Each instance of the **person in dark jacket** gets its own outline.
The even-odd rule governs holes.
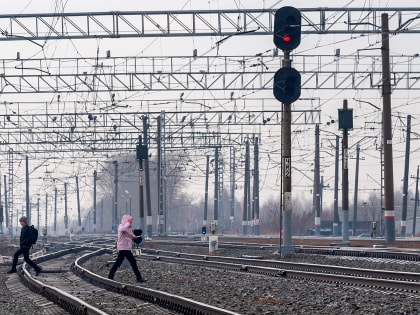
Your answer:
[[[110,270],[108,278],[112,280],[118,268],[121,265],[125,258],[129,261],[138,281],[136,282],[146,282],[147,280],[142,277],[138,268],[136,260],[131,250],[132,248],[132,240],[138,237],[133,232],[131,227],[133,219],[130,215],[126,214],[122,217],[121,223],[118,229],[118,234],[117,245],[118,255],[116,260]]]
[[[30,249],[32,245],[29,228],[30,228],[27,223],[27,218],[24,216],[19,219],[19,224],[23,227],[21,228],[20,241],[20,247],[14,254],[13,258],[12,267],[7,273],[13,273],[18,272],[16,268],[19,256],[23,254],[24,261],[34,269],[37,276],[41,272],[42,268],[40,267],[34,262],[30,259],[29,254]]]

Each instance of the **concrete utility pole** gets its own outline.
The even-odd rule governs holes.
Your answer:
[[[137,158],[139,162],[139,215],[140,227],[144,232],[145,230],[145,220],[144,201],[144,197],[143,178],[143,171],[144,169],[143,164],[143,160],[142,156],[139,156],[141,152],[141,149],[144,148],[142,142],[142,137],[143,136],[139,135],[138,140],[139,146],[138,144],[137,154]]]
[[[245,167],[244,184],[244,188],[243,209],[243,213],[242,230],[242,234],[245,235],[247,234],[248,214],[249,204],[249,200],[248,195],[249,191],[248,187],[249,185],[250,159],[250,154],[249,141],[247,140],[245,144]]]
[[[146,190],[146,204],[147,216],[146,220],[147,230],[147,235],[150,239],[152,236],[152,232],[153,228],[151,203],[150,182],[150,177],[149,160],[147,156],[144,160],[144,167],[145,167],[144,171]],[[147,147],[148,131],[149,125],[147,122],[148,118],[147,116],[143,116],[143,145]]]
[[[395,217],[394,200],[393,165],[392,142],[391,102],[391,87],[389,49],[389,37],[388,14],[384,12],[381,16],[382,20],[382,45],[381,49],[382,55],[382,87],[383,109],[383,141],[384,163],[384,213],[385,235],[385,240],[387,243],[391,243],[395,242]]]
[[[54,215],[53,230],[55,237],[57,234],[57,194],[58,192],[56,187],[54,190]]]
[[[40,198],[37,198],[37,228],[39,231],[40,227]]]
[[[78,222],[78,227],[81,228],[81,215],[80,198],[79,185],[78,176],[76,176],[76,186],[77,204]]]
[[[26,215],[28,222],[28,224],[32,224],[31,217],[30,201],[29,182],[29,163],[28,161],[29,159],[27,155],[25,158],[25,163],[26,169],[25,173],[26,173],[26,211]]]
[[[231,231],[235,230],[234,229],[234,225],[235,195],[236,182],[235,180],[236,166],[235,153],[236,151],[234,147],[231,147],[230,150],[230,215]]]
[[[3,233],[3,229],[4,215],[4,209],[1,196],[2,195],[1,190],[1,176],[0,178],[0,232]]]
[[[210,162],[209,155],[206,155],[206,166],[205,185],[204,206],[204,215],[203,220],[202,227],[206,227],[207,226],[208,210],[208,199],[209,181],[209,170]]]
[[[408,198],[408,186],[409,168],[410,146],[411,123],[411,115],[408,115],[407,118],[406,144],[405,161],[404,171],[403,184],[403,198],[402,207],[401,230],[401,237],[405,237],[406,235],[407,214]]]
[[[219,147],[215,146],[214,170],[214,220],[215,227],[217,230],[218,225],[219,213],[219,186],[220,184],[219,179],[220,181],[219,174]]]
[[[67,183],[64,183],[64,201],[65,213],[64,217],[65,231],[65,235],[69,234],[68,233],[68,211],[67,188]],[[39,203],[39,197],[38,199],[38,205]]]
[[[354,206],[353,214],[353,218],[352,222],[353,226],[352,231],[353,229],[353,236],[357,235],[357,225],[358,199],[358,191],[359,171],[359,162],[360,148],[359,144],[357,144],[356,149],[356,161],[355,180],[355,188],[354,195],[353,208]]]
[[[47,231],[48,215],[48,194],[46,194],[45,201],[45,223],[44,227],[45,233],[43,233],[45,237],[47,235]]]
[[[12,228],[9,220],[9,211],[7,189],[7,179],[5,174],[4,176],[4,207],[6,223],[6,229]]]
[[[115,174],[114,175],[114,193],[113,202],[114,200],[113,208],[113,212],[112,219],[113,217],[112,224],[112,231],[113,233],[117,233],[118,229],[118,221],[119,223],[118,216],[118,161],[114,160],[116,161],[113,161]]]
[[[94,170],[93,177],[93,233],[96,233],[96,226],[97,208],[97,185],[97,172],[98,171]]]
[[[259,158],[259,154],[258,137],[254,137],[254,171],[253,192],[253,218],[252,216],[253,221],[254,235],[260,235],[259,218],[259,166],[258,162]]]
[[[320,191],[320,146],[319,137],[320,135],[319,124],[315,124],[315,151],[314,168],[314,172],[313,195],[313,205],[315,212],[315,235],[320,236],[321,222]]]
[[[419,193],[418,189],[419,175],[419,165],[417,168],[416,185],[415,195],[414,202],[415,202],[414,207],[413,224],[412,232],[412,236],[415,237],[416,233],[416,222],[417,212],[417,208],[419,201]]]
[[[333,236],[338,236],[339,234],[339,223],[338,202],[338,195],[339,175],[339,137],[340,136],[336,135],[336,139],[335,152],[336,152],[335,159],[335,171],[334,192],[334,208],[333,229]]]
[[[164,121],[163,117],[163,113],[157,117],[157,134],[158,132],[157,141],[157,170],[158,192],[158,207],[159,205],[158,214],[158,227],[159,235],[162,236],[166,234],[166,225],[165,192],[165,176],[164,157],[163,159],[164,151],[162,145],[163,141],[162,136],[162,130]]]

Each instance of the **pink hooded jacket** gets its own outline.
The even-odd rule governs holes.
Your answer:
[[[131,227],[131,223],[128,221],[132,219],[131,215],[127,215],[123,215],[121,222],[118,229],[118,231],[117,250],[131,250],[132,248],[132,239],[136,237],[133,232]]]

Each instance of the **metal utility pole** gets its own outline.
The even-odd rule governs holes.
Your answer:
[[[93,233],[96,233],[96,225],[97,207],[97,172],[98,171],[94,170],[93,177]]]
[[[414,208],[413,221],[412,236],[415,237],[416,233],[416,224],[417,212],[417,208],[419,201],[419,193],[418,189],[419,175],[419,167],[418,165],[417,170],[416,183],[414,203]]]
[[[389,47],[389,37],[388,14],[384,12],[381,16],[382,20],[382,45],[381,49],[382,55],[382,87],[383,109],[383,139],[384,161],[384,212],[385,234],[385,240],[387,243],[391,243],[395,242],[395,217],[394,200],[393,165],[392,142],[391,102],[391,83],[390,70]]]
[[[348,130],[353,128],[353,124],[352,109],[348,109],[347,100],[343,100],[343,109],[339,109],[339,129],[343,130],[342,149],[342,211],[343,215],[342,230],[342,240],[343,244],[349,244],[349,203],[348,192],[349,188],[348,177],[348,163],[349,159],[348,152]]]
[[[244,183],[244,187],[243,208],[243,213],[242,230],[242,234],[245,235],[247,234],[248,217],[249,203],[249,199],[248,195],[249,191],[248,187],[249,185],[250,159],[250,153],[249,142],[250,141],[246,140],[245,147],[245,168]]]
[[[407,115],[407,124],[406,141],[405,164],[404,168],[403,187],[402,213],[401,224],[401,237],[405,237],[406,235],[407,214],[408,198],[408,186],[409,168],[410,146],[411,123],[411,115]]]
[[[315,124],[315,151],[314,168],[313,199],[315,214],[315,235],[319,236],[320,234],[321,223],[320,194],[320,149],[319,134],[320,136],[319,124]]]
[[[355,178],[355,182],[354,201],[354,207],[352,224],[353,236],[357,235],[357,218],[358,206],[357,208],[358,202],[358,190],[359,170],[359,160],[360,148],[359,144],[357,144],[356,151],[356,163]]]
[[[259,156],[259,143],[258,145],[259,138],[255,136],[254,141],[254,171],[253,192],[253,215],[252,220],[253,218],[254,235],[260,235],[259,216],[259,162],[258,164]]]
[[[333,227],[333,236],[338,236],[339,234],[339,223],[338,202],[338,195],[339,175],[339,136],[336,135],[336,139],[335,152],[336,152],[335,159],[335,171],[334,192],[334,208]]]
[[[76,190],[77,204],[78,222],[78,227],[81,228],[81,215],[80,198],[79,185],[78,176],[76,176]]]

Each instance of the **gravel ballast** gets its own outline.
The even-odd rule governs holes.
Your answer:
[[[363,288],[295,280],[219,270],[194,266],[162,263],[162,262],[141,259],[138,263],[139,269],[148,282],[139,285],[149,288],[163,291],[195,300],[242,314],[252,315],[283,314],[420,314],[420,295],[416,293],[407,293],[388,291],[377,291]],[[398,263],[391,261],[371,260],[295,254],[281,259],[294,261],[357,267],[362,268],[383,269],[416,272],[420,272],[420,264],[413,262]],[[5,282],[9,275],[5,273],[10,267],[2,265],[0,269],[0,314],[37,314],[37,309],[32,301],[23,297],[17,297],[15,293],[7,289]],[[244,256],[258,256],[267,255],[267,250],[227,249],[219,249],[214,255],[239,257]],[[111,255],[103,255],[87,263],[85,267],[106,277],[110,268],[105,263],[112,258]],[[134,284],[136,280],[130,266],[122,266],[115,275],[114,280]],[[159,249],[180,252],[190,252],[198,254],[208,255],[208,249],[197,247],[179,247],[167,246]],[[145,243],[145,247],[155,247],[158,245]],[[280,259],[278,255],[272,255],[272,259]]]

